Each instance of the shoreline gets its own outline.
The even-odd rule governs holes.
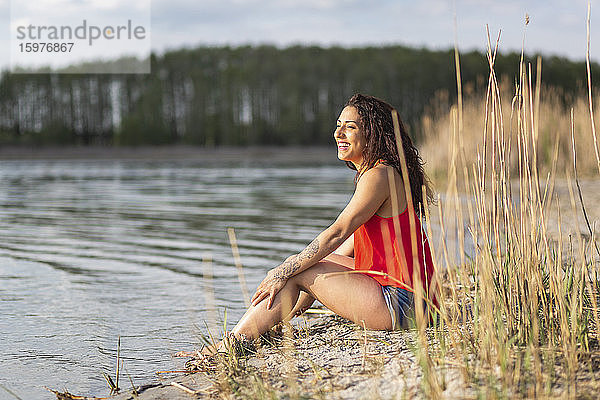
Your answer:
[[[334,314],[299,319],[278,338],[271,336],[268,343],[257,346],[256,351],[244,357],[234,358],[226,356],[215,364],[200,371],[162,379],[156,382],[139,386],[135,390],[130,386],[119,394],[108,398],[112,400],[184,400],[192,398],[254,398],[393,399],[401,398],[422,399],[434,397],[442,399],[470,399],[494,397],[501,393],[510,398],[527,398],[538,389],[534,369],[521,370],[522,375],[508,387],[502,380],[500,368],[491,369],[476,362],[477,356],[468,352],[462,355],[451,350],[443,351],[436,337],[435,328],[426,328],[425,334],[428,345],[427,356],[422,351],[418,330],[378,331],[367,330]],[[552,384],[536,394],[544,398],[562,398],[572,394],[573,384],[578,398],[592,398],[598,391],[600,370],[592,366],[600,360],[600,356],[592,355],[584,361],[575,375],[570,378],[557,359],[553,358],[555,374]],[[473,326],[466,324],[464,329],[471,330]],[[528,358],[526,351],[519,356]],[[510,368],[517,366],[512,359]],[[481,381],[486,375],[490,382]]]
[[[324,146],[281,146],[220,147],[206,148],[208,147],[176,145],[172,146],[111,147],[97,146],[41,147],[0,146],[0,161],[35,160],[186,160],[219,161],[248,161],[257,160],[273,162],[291,162],[301,154],[303,162],[338,162],[335,148]]]
[[[444,399],[466,399],[487,398],[501,393],[510,398],[528,398],[537,390],[536,373],[532,370],[521,370],[522,376],[510,385],[504,386],[499,368],[491,369],[476,362],[476,354],[459,354],[452,351],[442,351],[433,328],[426,328],[425,334],[428,344],[428,355],[422,354],[418,330],[379,331],[367,330],[334,314],[299,319],[278,338],[271,336],[268,343],[263,342],[253,353],[232,360],[231,356],[226,356],[215,364],[200,371],[165,378],[133,388],[129,386],[119,394],[108,398],[112,400],[186,400],[192,398],[250,398],[391,399],[425,399],[433,397]],[[551,386],[536,394],[544,398],[564,398],[570,394],[571,386],[575,382],[577,398],[592,398],[598,391],[600,371],[592,366],[600,360],[600,356],[593,356],[583,361],[577,374],[570,379],[560,364],[554,366],[556,375]],[[486,376],[492,381],[486,383],[480,380]],[[465,325],[465,329],[474,329],[471,325]],[[516,367],[511,360],[511,368]]]
[[[125,389],[118,395],[109,398],[113,400],[127,400],[131,399],[150,400],[168,399],[181,400],[193,398],[228,396],[235,398],[341,398],[345,399],[366,398],[426,398],[421,389],[423,376],[417,357],[412,349],[418,333],[414,330],[384,331],[365,330],[361,327],[338,316],[327,315],[316,317],[301,318],[294,321],[294,332],[287,331],[278,339],[273,339],[277,344],[263,344],[258,346],[255,353],[241,359],[233,367],[228,360],[226,378],[217,363],[217,370],[197,372],[166,378],[157,382],[140,386],[135,396],[131,387]],[[462,398],[471,396],[470,390],[457,384],[462,381],[458,369],[450,369],[444,372],[448,383],[443,395],[449,398]]]

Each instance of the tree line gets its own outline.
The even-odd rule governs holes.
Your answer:
[[[0,81],[0,144],[57,145],[151,145],[184,144],[208,146],[231,145],[301,145],[330,143],[337,115],[346,100],[357,91],[383,98],[395,106],[416,137],[420,135],[420,117],[439,90],[448,93],[451,102],[456,91],[456,74],[453,50],[437,51],[396,46],[349,48],[335,47],[295,46],[284,48],[264,45],[233,47],[201,47],[171,51],[161,55],[151,54],[151,74],[18,74],[3,72]],[[542,81],[558,89],[566,101],[586,89],[585,63],[558,57],[543,58]],[[460,56],[462,82],[465,87],[478,91],[486,89],[489,68],[486,55],[468,51]],[[495,71],[498,76],[514,81],[518,73],[520,54],[510,53],[497,56]],[[526,56],[535,72],[536,55]],[[600,72],[599,64],[592,64],[592,74]]]

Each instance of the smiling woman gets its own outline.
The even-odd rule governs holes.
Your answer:
[[[338,159],[350,162],[358,169],[363,161],[363,153],[366,146],[365,137],[363,133],[359,128],[358,122],[360,117],[356,108],[352,106],[348,106],[343,109],[337,122],[337,125],[334,133],[334,137],[337,143],[338,151]]]
[[[436,308],[436,284],[433,279],[433,267],[428,242],[415,211],[424,207],[422,193],[423,187],[428,188],[420,157],[401,123],[399,127],[409,177],[412,203],[408,199],[402,179],[402,171],[392,119],[393,108],[385,102],[372,96],[357,94],[348,101],[339,116],[334,134],[338,151],[338,158],[357,171],[354,195],[335,221],[298,254],[288,257],[282,264],[271,270],[257,288],[251,305],[229,335],[234,340],[255,339],[281,321],[287,321],[306,310],[316,299],[336,314],[372,329],[389,330],[406,327],[414,316],[416,298],[424,298],[424,310]],[[205,348],[201,353],[208,356],[223,346],[218,344],[216,348]],[[180,353],[183,357],[191,353]]]

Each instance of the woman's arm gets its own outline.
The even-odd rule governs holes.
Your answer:
[[[275,277],[282,279],[287,279],[313,265],[342,245],[357,228],[373,216],[389,195],[389,185],[385,168],[373,168],[365,173],[358,182],[354,195],[348,204],[340,214],[334,223],[322,232],[303,250],[299,254],[283,263],[276,269]]]
[[[270,307],[275,295],[284,285],[286,280],[308,268],[330,254],[347,240],[357,228],[369,219],[378,210],[389,195],[389,187],[386,168],[372,168],[363,174],[358,183],[354,194],[350,201],[332,225],[323,231],[304,249],[298,254],[289,258],[276,268],[270,271],[267,277],[259,286],[252,299],[252,304],[256,305],[268,296],[270,301],[266,307]]]

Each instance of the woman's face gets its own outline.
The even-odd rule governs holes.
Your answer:
[[[345,161],[349,161],[353,163],[358,170],[363,162],[363,154],[366,147],[366,140],[363,131],[360,126],[360,117],[355,107],[347,106],[342,111],[337,121],[337,125],[334,134],[334,139],[336,140],[338,152],[338,159]]]

